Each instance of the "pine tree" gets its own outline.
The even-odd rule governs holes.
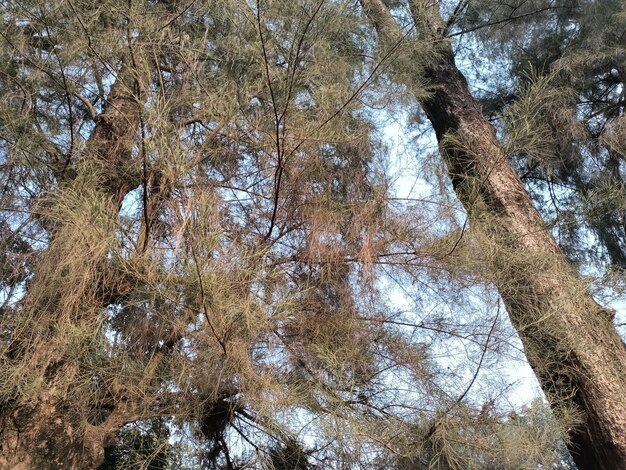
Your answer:
[[[466,80],[455,64],[453,51],[448,38],[450,21],[444,22],[436,8],[416,2],[408,2],[418,37],[426,36],[439,45],[439,54],[422,68],[422,78],[431,89],[430,94],[418,98],[435,131],[456,194],[468,212],[470,223],[484,253],[493,279],[524,345],[527,357],[554,409],[573,409],[582,412],[582,423],[571,432],[569,448],[579,468],[623,468],[626,463],[626,436],[624,432],[626,373],[626,349],[614,326],[611,312],[597,304],[585,288],[533,205],[531,198],[509,162],[505,150],[496,137],[496,130],[486,119],[479,104],[471,94]],[[362,0],[362,4],[387,46],[407,36],[381,0]]]

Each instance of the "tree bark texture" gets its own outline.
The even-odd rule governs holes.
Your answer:
[[[63,343],[62,331],[43,341],[32,341],[26,333],[26,340],[15,334],[12,338],[15,348],[9,347],[7,361],[29,361],[29,367],[35,367],[41,382],[37,398],[28,404],[21,401],[0,403],[0,470],[55,469],[93,469],[98,467],[104,459],[104,450],[119,427],[124,424],[123,419],[108,419],[96,426],[87,421],[91,406],[86,399],[72,398],[64,384],[78,373],[79,366],[54,353],[64,347],[54,348],[54,342]],[[115,220],[124,197],[140,183],[132,155],[141,121],[142,95],[132,67],[124,66],[111,88],[104,110],[96,119],[96,123],[85,149],[84,161],[99,173],[99,186],[97,190],[110,208],[110,218]],[[53,288],[47,290],[47,277],[55,268],[55,257],[60,256],[53,246],[55,238],[63,236],[64,227],[56,226],[52,235],[51,249],[45,253],[42,265],[49,267],[37,273],[23,304],[37,311],[43,321],[48,322],[52,331],[59,312],[54,310],[60,303],[60,293]],[[104,308],[111,298],[113,285],[93,286],[97,302]],[[65,172],[66,179],[58,183],[62,186],[72,186],[77,172]],[[28,298],[32,290],[44,293],[32,300]],[[89,250],[88,246],[75,246],[75,250]],[[78,322],[84,320],[78,317],[72,320]]]
[[[569,432],[568,447],[579,469],[626,469],[626,349],[614,326],[611,313],[596,303],[550,233],[497,139],[495,129],[483,116],[481,108],[471,95],[465,78],[455,64],[451,46],[442,35],[445,28],[437,13],[430,35],[443,44],[441,54],[423,73],[432,92],[420,102],[433,127],[456,194],[467,211],[473,233],[479,240],[494,282],[506,306],[509,316],[523,343],[528,360],[559,419],[564,410],[580,412],[582,421]],[[399,27],[381,0],[361,0],[361,4],[382,38],[401,38]]]

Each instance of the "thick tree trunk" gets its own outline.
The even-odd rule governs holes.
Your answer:
[[[495,130],[484,118],[479,107],[470,95],[465,79],[456,67],[450,54],[435,67],[427,71],[428,78],[439,87],[422,105],[436,132],[456,193],[468,212],[472,226],[489,254],[492,274],[510,317],[522,340],[530,364],[537,375],[543,389],[555,408],[574,409],[584,412],[583,421],[570,435],[569,448],[579,469],[626,469],[626,349],[613,324],[611,314],[595,302],[563,255],[532,203],[531,199],[509,163],[496,138]]]
[[[89,423],[90,404],[85,397],[73,398],[67,385],[78,374],[80,366],[63,358],[64,342],[63,331],[56,331],[56,323],[62,314],[57,310],[64,292],[48,286],[49,277],[58,280],[58,256],[71,256],[66,247],[55,249],[55,239],[63,237],[67,227],[55,226],[50,248],[42,260],[42,268],[37,274],[24,301],[24,308],[37,314],[40,322],[46,322],[47,327],[40,331],[55,331],[53,335],[42,339],[33,336],[31,331],[16,330],[13,335],[6,360],[10,362],[27,361],[29,372],[40,376],[39,392],[26,403],[19,399],[14,402],[0,404],[0,470],[43,469],[93,469],[98,467],[104,459],[104,449],[123,420],[108,420],[95,426]],[[96,171],[100,179],[98,190],[109,207],[112,220],[116,218],[124,196],[139,185],[138,171],[133,166],[132,152],[140,124],[142,95],[132,67],[123,67],[111,89],[104,112],[97,117],[95,126],[86,147],[84,161],[88,168],[65,174],[60,186],[69,187],[82,171]],[[107,285],[91,286],[91,305],[105,307],[117,286]],[[90,246],[72,246],[70,249],[90,253]],[[100,263],[94,262],[90,270],[106,265],[106,258]],[[77,312],[72,321],[78,323],[86,320]]]
[[[42,397],[35,405],[25,404],[11,407],[2,411],[0,415],[0,469],[5,470],[61,469],[68,470],[97,469],[104,460],[104,449],[111,444],[115,429],[110,426],[94,426],[86,422],[80,410],[77,410],[75,404],[66,402],[54,396],[46,398]]]
[[[433,93],[421,103],[434,129],[457,196],[467,210],[473,232],[480,241],[494,281],[523,343],[528,360],[555,410],[576,410],[582,413],[582,422],[570,432],[568,447],[579,469],[626,469],[626,349],[613,324],[611,313],[596,303],[566,259],[535,208],[529,195],[510,164],[497,139],[495,129],[483,117],[480,107],[471,95],[465,78],[455,65],[451,47],[447,45],[436,63],[430,65],[424,73]],[[360,0],[382,37],[399,38],[398,27],[381,0]],[[431,34],[435,36],[443,31],[441,20],[435,17]]]

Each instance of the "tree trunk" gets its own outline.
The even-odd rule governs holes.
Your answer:
[[[10,362],[27,361],[28,372],[40,376],[37,394],[26,403],[18,398],[15,402],[0,403],[0,470],[41,469],[93,469],[98,467],[104,459],[104,449],[123,420],[110,420],[93,425],[88,422],[90,404],[85,397],[73,397],[68,388],[81,366],[62,357],[65,347],[62,329],[55,331],[61,314],[58,309],[65,291],[49,286],[48,281],[63,276],[56,266],[60,256],[71,256],[66,247],[55,249],[55,238],[62,238],[71,227],[55,226],[50,244],[23,303],[25,310],[36,312],[38,322],[47,326],[36,331],[55,332],[42,338],[22,329],[14,331],[6,358]],[[109,207],[112,221],[117,217],[123,198],[139,184],[138,171],[133,169],[132,151],[140,125],[142,95],[132,67],[124,66],[111,89],[104,111],[96,119],[96,124],[85,149],[84,164],[89,166],[77,172],[63,171],[59,184],[64,187],[71,186],[81,171],[96,171],[99,177],[99,191]],[[113,285],[96,285],[90,287],[89,305],[104,308],[112,295]],[[70,321],[78,324],[82,321],[93,322],[78,311]],[[90,269],[99,269],[107,263],[104,259],[95,261]],[[70,247],[89,253],[91,248],[87,245]]]
[[[111,444],[115,429],[110,426],[93,426],[85,421],[81,410],[77,410],[75,404],[61,400],[57,397],[51,396],[47,398],[42,397],[35,405],[26,404],[8,407],[0,412],[0,469],[5,470],[61,469],[66,470],[97,469],[104,460],[104,449]]]
[[[465,78],[455,65],[451,46],[440,34],[445,30],[438,15],[432,23],[432,38],[445,44],[441,56],[425,69],[425,76],[433,92],[421,103],[434,129],[457,196],[467,211],[473,233],[481,243],[494,282],[506,306],[509,316],[523,343],[528,360],[562,424],[570,426],[563,418],[565,411],[579,411],[581,422],[569,431],[568,447],[579,469],[626,469],[626,349],[613,324],[611,313],[597,304],[561,251],[535,208],[529,195],[510,164],[497,139],[495,129],[483,116],[480,107],[471,95]],[[360,0],[365,10],[382,37],[400,38],[399,28],[381,0]]]

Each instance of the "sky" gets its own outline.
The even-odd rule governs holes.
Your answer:
[[[392,185],[391,192],[394,197],[410,200],[415,199],[436,203],[441,200],[436,187],[428,181],[419,165],[424,156],[416,155],[416,150],[428,153],[438,152],[436,140],[433,132],[427,132],[417,137],[409,124],[410,116],[397,114],[383,116],[384,124],[382,138],[387,148]],[[499,396],[498,404],[506,409],[520,409],[538,398],[545,399],[534,373],[521,353],[515,357],[494,354],[488,366],[483,363],[483,371],[479,372],[467,396],[469,400],[481,401],[497,388],[504,388],[504,394]],[[454,338],[448,338],[446,347],[441,352],[440,363],[456,369],[463,375],[460,388],[464,389],[471,381],[478,365],[476,354],[466,350],[467,342]],[[425,320],[430,311],[437,311],[440,307],[434,297],[430,306],[417,307],[412,300],[400,287],[390,282],[387,290],[390,303],[399,310],[408,311],[412,310],[415,324]],[[473,299],[475,309],[487,311],[487,315],[492,317],[497,313],[513,337],[505,338],[517,348],[524,349],[509,320],[503,307],[500,312],[495,312],[492,299],[482,303],[480,295],[475,295]],[[456,210],[459,225],[464,223],[465,212],[459,203]]]

